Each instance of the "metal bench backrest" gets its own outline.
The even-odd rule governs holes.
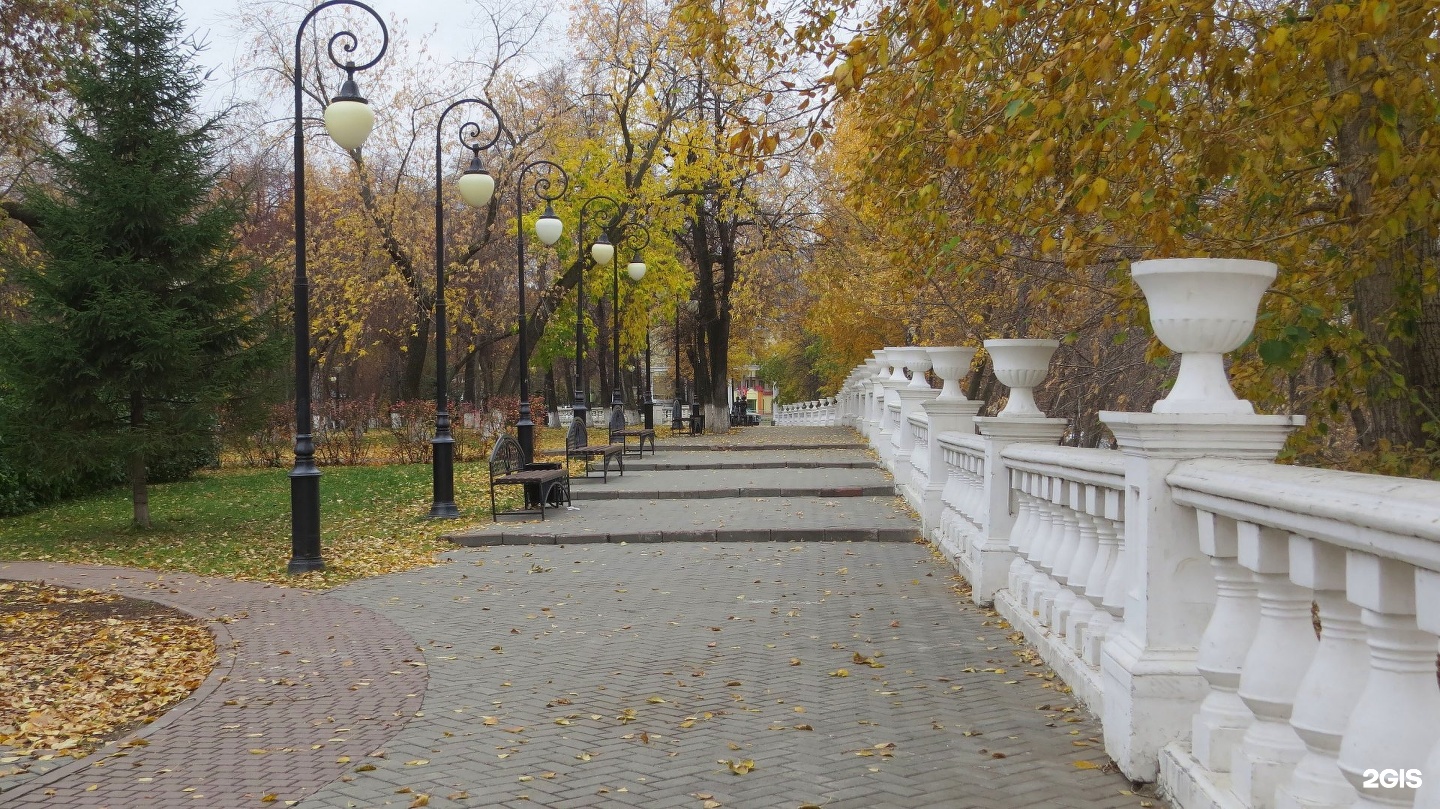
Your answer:
[[[578,420],[574,420],[570,429],[567,430],[566,437],[566,448],[567,452],[586,447],[588,444],[588,436],[584,423]]]
[[[517,441],[508,434],[502,434],[497,440],[489,458],[489,470],[492,478],[499,477],[515,472],[523,470],[525,466],[525,461],[520,447]]]

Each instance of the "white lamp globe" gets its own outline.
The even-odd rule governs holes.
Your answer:
[[[337,96],[324,110],[324,123],[327,131],[334,141],[344,149],[351,150],[360,148],[368,137],[373,128],[375,120],[374,112],[364,100],[357,97]]]
[[[647,268],[646,264],[641,260],[639,255],[635,255],[627,266],[627,273],[633,282],[640,282],[646,274]]]
[[[353,63],[347,63],[347,76],[338,93],[325,109],[323,118],[327,131],[336,143],[347,150],[360,149],[374,127],[375,117],[365,98],[361,96],[353,76]]]
[[[470,168],[457,180],[457,188],[462,198],[468,205],[478,208],[487,206],[493,195],[495,187],[494,179],[480,164],[477,155],[472,161]]]
[[[535,224],[535,233],[542,243],[548,246],[553,245],[561,236],[563,232],[563,222],[555,215],[551,207],[548,203],[545,211]]]
[[[606,236],[602,234],[600,240],[594,243],[590,250],[592,259],[597,266],[605,266],[610,264],[614,257],[615,249]]]

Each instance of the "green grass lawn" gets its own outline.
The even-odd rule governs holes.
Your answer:
[[[448,545],[437,540],[438,533],[490,521],[487,468],[483,462],[456,465],[456,498],[463,515],[460,520],[438,522],[425,518],[430,506],[431,467],[425,464],[325,468],[321,482],[322,553],[327,570],[292,578],[284,571],[290,556],[289,480],[285,469],[241,469],[200,472],[195,480],[149,487],[153,529],[142,531],[130,527],[131,507],[128,489],[114,489],[13,518],[0,519],[0,559],[100,563],[328,588],[357,578],[422,566]]]
[[[455,464],[456,500],[463,517],[441,522],[426,518],[431,504],[431,468],[429,464],[346,466],[326,467],[320,482],[322,551],[327,570],[293,577],[285,573],[290,554],[289,491],[288,469],[231,468],[200,471],[192,481],[150,486],[151,530],[132,529],[129,488],[119,488],[68,501],[19,517],[0,519],[0,559],[109,564],[325,588],[370,576],[431,564],[436,553],[449,548],[437,535],[491,521],[487,463],[480,461]],[[555,449],[564,447],[563,429],[537,429],[536,449]],[[501,509],[518,506],[519,488],[506,486],[498,492]],[[602,428],[589,430],[590,443],[604,443],[608,433]],[[571,474],[582,472],[577,463]]]

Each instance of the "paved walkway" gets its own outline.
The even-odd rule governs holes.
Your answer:
[[[667,499],[672,472],[651,479],[648,500],[584,500],[544,525],[538,544],[461,548],[435,567],[355,583],[324,594],[182,576],[28,564],[0,565],[0,577],[36,578],[160,600],[212,618],[221,644],[221,665],[198,693],[142,732],[148,746],[118,747],[37,777],[0,796],[0,804],[100,807],[263,806],[267,796],[304,807],[867,807],[1126,807],[1143,805],[1122,776],[1105,770],[1098,728],[993,613],[967,603],[945,564],[916,542],[826,542],[825,525],[881,524],[914,537],[914,520],[893,497]],[[853,436],[814,428],[749,428],[722,449],[703,439],[688,439],[689,450],[663,446],[655,461],[741,452],[778,459],[808,439],[853,456]],[[620,507],[634,509],[630,531],[649,540],[685,536],[693,541],[645,545],[597,528]],[[728,532],[758,514],[771,520],[761,542]],[[537,529],[529,523],[497,526],[501,533]]]
[[[160,719],[83,760],[55,759],[32,768],[32,776],[5,778],[0,804],[6,807],[42,806],[131,808],[168,807],[256,807],[267,794],[281,801],[298,799],[348,772],[342,756],[357,761],[389,741],[420,706],[426,680],[424,660],[407,633],[394,622],[335,597],[296,589],[179,574],[169,575],[114,567],[11,563],[0,565],[0,578],[40,580],[63,586],[92,589],[160,602],[206,619],[217,639],[217,666],[202,687]]]

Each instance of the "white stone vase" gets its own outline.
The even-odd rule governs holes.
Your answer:
[[[929,390],[930,386],[924,374],[931,369],[931,360],[926,347],[911,346],[902,349],[901,361],[912,374],[907,386],[911,389],[918,389]]]
[[[971,347],[953,346],[944,347],[926,347],[934,372],[943,382],[941,392],[935,402],[967,401],[960,388],[960,382],[967,374],[977,349]]]
[[[1035,403],[1033,391],[1046,377],[1051,359],[1060,344],[1056,339],[993,339],[984,341],[984,345],[991,358],[996,378],[1010,389],[1007,405],[996,415],[1007,418],[1045,418],[1044,414]]]
[[[1276,277],[1277,265],[1267,261],[1196,258],[1137,261],[1132,264],[1131,274],[1147,298],[1153,332],[1166,347],[1182,356],[1177,379],[1169,395],[1151,408],[1155,413],[1254,414],[1252,403],[1236,398],[1224,368],[1223,355],[1241,346],[1253,331],[1260,298]]]
[[[883,363],[887,364],[892,368],[888,376],[882,374],[881,381],[891,383],[891,389],[909,384],[903,372],[904,366],[902,359],[905,347],[885,347],[878,353]]]

